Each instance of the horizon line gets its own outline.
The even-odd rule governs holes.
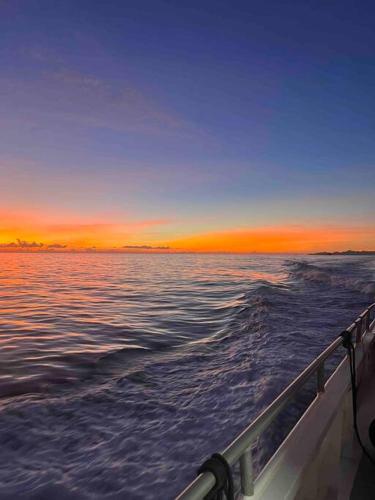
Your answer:
[[[343,254],[351,255],[351,254],[371,253],[375,254],[375,250],[368,250],[364,249],[360,250],[338,250],[300,251],[245,251],[219,251],[221,250],[213,251],[176,250],[169,251],[157,250],[136,250],[132,251],[109,249],[79,249],[57,250],[29,249],[0,249],[0,254],[85,254],[140,254],[153,255],[190,254],[224,254],[239,255],[277,255],[282,254],[311,255],[330,255],[334,254],[338,255]]]

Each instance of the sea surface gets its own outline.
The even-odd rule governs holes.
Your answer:
[[[2,253],[0,259],[0,499],[171,499],[195,476],[197,468],[207,456],[222,449],[320,352],[375,298],[375,257],[284,255],[12,254]],[[295,416],[290,409],[276,429],[267,433],[255,446],[256,467],[261,467]]]

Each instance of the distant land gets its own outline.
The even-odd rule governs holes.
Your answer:
[[[313,253],[310,255],[375,255],[375,250],[367,251],[365,250],[359,251],[348,250],[346,251],[338,252],[340,251],[332,252],[321,252]]]

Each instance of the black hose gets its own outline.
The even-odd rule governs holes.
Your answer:
[[[211,491],[205,496],[205,500],[223,500],[224,493],[226,500],[234,500],[234,485],[230,466],[226,460],[222,455],[215,453],[208,459],[207,459],[197,471],[198,475],[205,472],[211,472],[215,477],[215,484]]]
[[[373,465],[375,465],[375,461],[363,444],[359,433],[357,421],[357,392],[356,369],[355,349],[352,342],[351,335],[351,331],[346,330],[340,335],[343,339],[343,345],[347,350],[348,355],[349,359],[350,372],[352,395],[353,426],[356,436],[360,446],[363,452]]]

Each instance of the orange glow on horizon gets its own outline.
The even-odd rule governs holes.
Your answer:
[[[142,234],[152,228],[167,224],[168,220],[160,219],[138,220],[129,220],[123,216],[113,217],[109,220],[96,218],[80,218],[76,216],[64,216],[46,213],[45,216],[39,213],[32,212],[28,214],[24,212],[15,213],[1,211],[0,216],[0,251],[43,251],[50,250],[69,251],[73,250],[77,251],[92,250],[94,246],[99,250],[119,250],[125,245],[143,243]],[[133,243],[134,237],[138,243]]]
[[[354,250],[375,250],[375,226],[352,226],[348,227],[336,225],[291,225],[257,228],[225,230],[218,232],[209,232],[178,238],[173,236],[173,226],[166,234],[172,234],[161,241],[159,232],[153,232],[155,227],[168,225],[171,221],[161,220],[121,221],[119,217],[113,221],[86,219],[75,217],[34,214],[29,215],[0,212],[0,251],[25,251],[29,252],[52,251],[81,251],[146,252],[223,252],[246,253],[257,252],[261,253],[333,251]],[[181,231],[180,227],[176,225],[175,231]]]
[[[375,227],[352,227],[348,228],[329,226],[314,227],[300,226],[286,226],[282,227],[271,227],[242,230],[236,230],[204,234],[175,241],[169,244],[174,248],[180,248],[186,251],[205,252],[223,252],[246,253],[258,252],[271,253],[295,252],[299,253],[319,251],[366,250],[375,250]]]

